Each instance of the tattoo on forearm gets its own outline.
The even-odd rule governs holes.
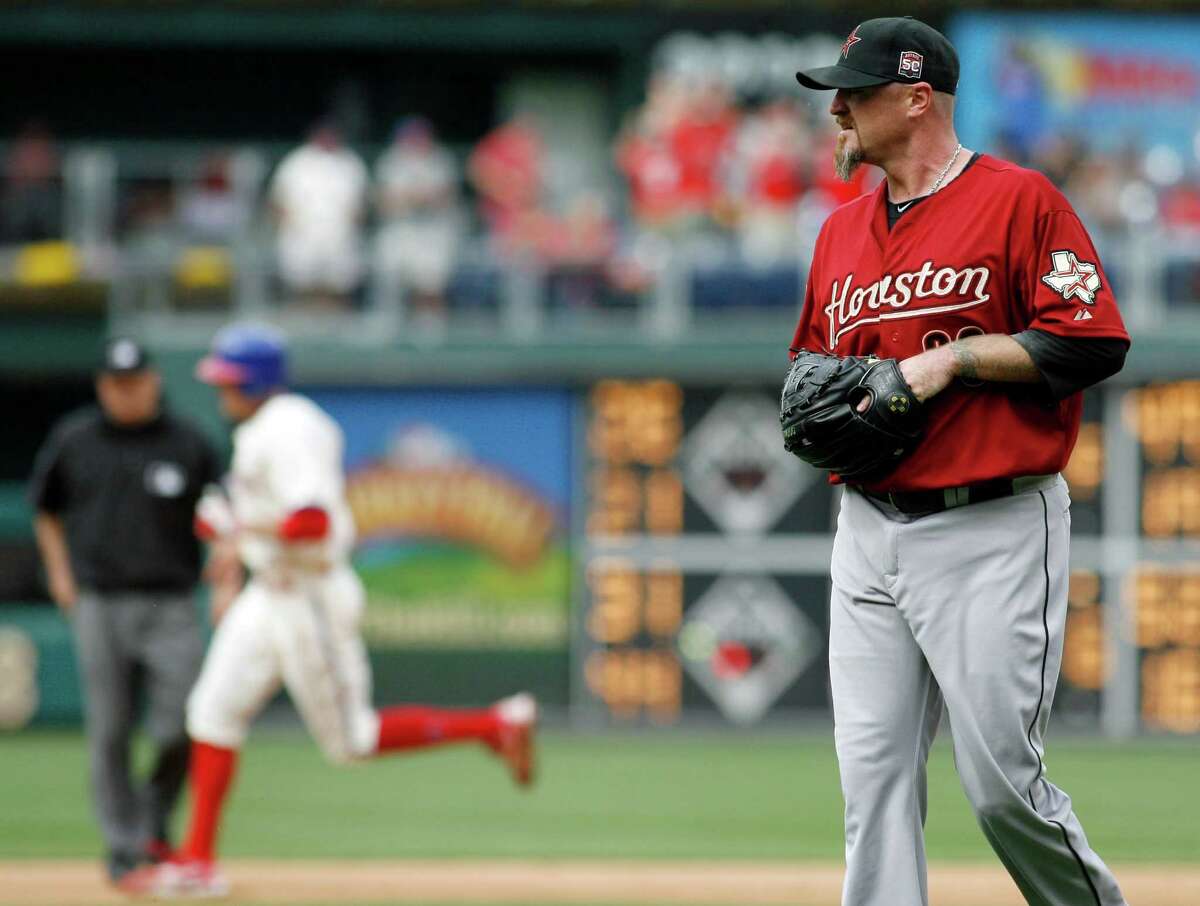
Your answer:
[[[962,340],[951,343],[951,348],[958,366],[958,372],[960,377],[972,379],[978,378],[979,357],[970,350]]]

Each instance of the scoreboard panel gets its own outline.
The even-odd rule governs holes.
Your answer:
[[[591,387],[586,401],[585,553],[581,579],[585,610],[577,625],[576,663],[585,706],[594,706],[608,719],[675,723],[686,713],[718,711],[740,724],[758,720],[774,706],[826,711],[829,704],[823,667],[827,633],[826,570],[811,567],[826,560],[833,495],[824,479],[781,450],[774,393],[763,387],[686,387],[668,380],[628,381],[608,380]],[[795,564],[786,540],[820,548],[807,564]],[[764,550],[763,540],[784,541]]]
[[[1140,535],[1156,545],[1139,561],[1128,580],[1128,625],[1132,626],[1132,642],[1138,650],[1141,724],[1147,729],[1184,733],[1200,732],[1200,552],[1194,542],[1200,538],[1200,381],[1188,380],[1152,384],[1126,392],[1123,414],[1137,440],[1140,456]]]
[[[595,720],[668,724],[706,713],[743,725],[776,716],[827,715],[828,566],[838,496],[820,475],[784,452],[778,435],[777,388],[764,385],[704,386],[661,380],[601,380],[581,397],[586,451],[582,459],[581,502],[586,511],[580,558],[581,609],[575,640],[576,704]],[[1084,419],[1071,462],[1064,471],[1072,493],[1073,557],[1064,655],[1055,708],[1056,721],[1084,729],[1099,726],[1123,687],[1142,728],[1172,732],[1200,732],[1200,550],[1194,539],[1200,538],[1200,382],[1176,382],[1135,388],[1105,388],[1085,395]],[[1113,456],[1136,455],[1137,474],[1107,474]],[[1124,513],[1119,502],[1130,497],[1128,482],[1135,482],[1139,513]]]
[[[1127,399],[1127,420],[1133,424],[1142,455],[1142,484],[1141,531],[1148,538],[1200,537],[1200,381],[1182,381],[1151,385],[1129,392]]]
[[[1081,728],[1094,727],[1100,719],[1101,691],[1111,676],[1113,660],[1111,656],[1102,592],[1104,585],[1102,577],[1095,571],[1075,568],[1070,574],[1066,630],[1060,678],[1052,714],[1056,721]]]

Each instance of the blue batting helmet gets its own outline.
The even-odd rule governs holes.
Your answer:
[[[197,364],[196,377],[203,382],[219,386],[233,386],[250,396],[262,396],[287,384],[286,346],[283,334],[269,327],[250,324],[232,324],[219,331],[214,338],[210,353]]]

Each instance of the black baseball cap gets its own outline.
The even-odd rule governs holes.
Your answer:
[[[99,372],[111,374],[127,374],[144,370],[151,366],[151,359],[145,348],[131,337],[115,337],[108,340],[105,344]]]
[[[835,65],[802,70],[796,74],[797,80],[806,87],[818,90],[846,88],[862,88],[893,82],[908,83],[927,82],[937,91],[955,94],[959,75],[959,61],[953,46],[942,34],[930,26],[912,17],[887,17],[868,20],[855,27],[842,45],[839,59]]]

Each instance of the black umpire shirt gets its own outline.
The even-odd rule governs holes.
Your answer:
[[[82,587],[105,591],[184,591],[197,584],[202,561],[201,548],[193,533],[194,508],[204,486],[220,479],[220,463],[212,446],[200,431],[164,412],[147,424],[127,428],[108,421],[97,406],[65,416],[56,426],[39,452],[28,490],[33,508],[62,518],[76,582]]]

